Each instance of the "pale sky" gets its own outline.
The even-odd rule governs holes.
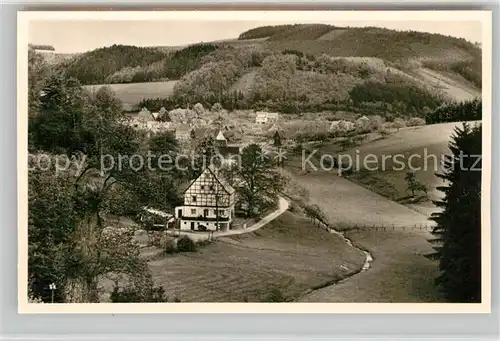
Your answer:
[[[83,52],[106,46],[117,44],[141,46],[173,46],[235,38],[241,33],[249,29],[267,25],[290,24],[300,23],[300,21],[212,21],[177,21],[173,20],[157,21],[91,21],[87,20],[69,21],[40,21],[34,20],[29,22],[29,42],[33,44],[53,45],[57,53],[70,53]],[[482,32],[481,21],[399,21],[368,20],[358,21],[354,20],[344,21],[317,21],[321,23],[344,27],[349,26],[354,27],[373,26],[401,30],[413,30],[454,36],[474,42],[481,42]]]

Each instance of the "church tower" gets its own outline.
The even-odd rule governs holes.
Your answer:
[[[218,147],[226,147],[227,145],[227,140],[223,134],[221,129],[219,131],[215,139],[215,146]]]

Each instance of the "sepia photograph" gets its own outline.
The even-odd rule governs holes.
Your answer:
[[[391,11],[240,11],[20,12],[18,18],[18,63],[19,311],[36,313],[109,312],[490,312],[491,11]]]

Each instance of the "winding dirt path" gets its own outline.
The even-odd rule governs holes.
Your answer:
[[[279,199],[278,209],[266,216],[262,219],[249,227],[242,229],[215,232],[213,236],[216,237],[223,237],[237,235],[252,232],[259,229],[272,221],[288,210],[289,206],[289,202],[284,198],[280,196]]]

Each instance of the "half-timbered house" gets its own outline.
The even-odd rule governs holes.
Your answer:
[[[235,190],[219,175],[215,169],[208,167],[191,183],[184,193],[184,205],[175,208],[175,216],[179,221],[181,230],[206,231],[228,230],[234,216]]]

